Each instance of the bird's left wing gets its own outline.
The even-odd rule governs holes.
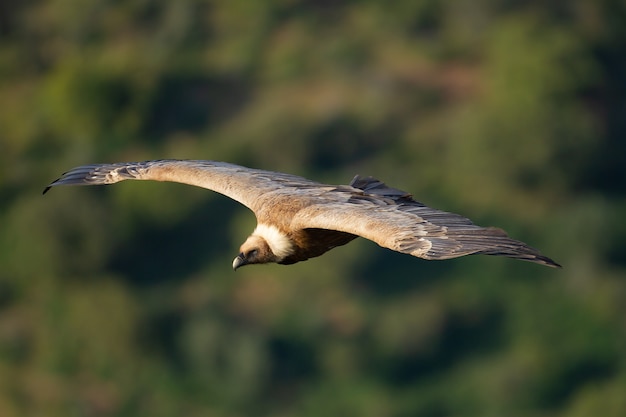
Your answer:
[[[254,211],[261,195],[286,187],[315,187],[317,183],[298,176],[268,171],[253,169],[222,162],[198,160],[154,160],[152,161],[88,165],[76,167],[65,173],[61,177],[50,184],[43,190],[44,194],[52,187],[60,185],[94,185],[111,184],[129,179],[140,180],[168,181],[182,183],[209,189],[227,196],[239,202]]]
[[[319,203],[306,207],[298,212],[292,223],[292,228],[316,228],[334,230],[355,234],[375,242],[381,246],[403,253],[426,259],[435,260],[449,259],[471,254],[500,255],[529,261],[551,266],[560,266],[553,261],[522,242],[512,239],[502,229],[479,227],[463,216],[431,208],[413,200],[410,195],[399,190],[393,189],[372,178],[364,179],[357,177],[352,184],[364,193],[334,193],[320,197]]]

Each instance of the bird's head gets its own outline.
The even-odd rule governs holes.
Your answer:
[[[252,264],[279,263],[294,252],[294,244],[284,233],[279,231],[276,227],[262,224],[259,224],[254,231],[241,246],[239,255],[233,261],[233,269],[235,270],[241,266]]]
[[[240,252],[233,261],[233,269],[236,270],[242,266],[252,264],[261,264],[275,262],[279,260],[272,251],[268,243],[263,237],[252,235],[241,245]]]

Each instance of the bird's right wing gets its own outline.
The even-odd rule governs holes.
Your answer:
[[[254,169],[222,162],[198,160],[155,160],[151,161],[105,164],[97,164],[81,166],[72,169],[50,184],[44,190],[44,195],[52,187],[60,185],[94,185],[111,184],[129,179],[177,182],[205,188],[220,193],[237,201],[254,211],[261,195],[287,187],[316,187],[318,183],[293,175]]]

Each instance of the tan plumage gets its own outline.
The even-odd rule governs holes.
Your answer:
[[[480,227],[459,215],[430,208],[414,200],[408,193],[392,188],[373,178],[356,176],[349,185],[326,185],[293,175],[253,169],[222,162],[194,160],[158,160],[133,163],[99,164],[77,167],[67,172],[44,189],[44,195],[52,186],[110,184],[129,179],[179,182],[209,189],[225,195],[243,204],[255,213],[258,224],[256,229],[240,248],[240,252],[233,262],[234,269],[247,264],[272,262],[290,264],[318,256],[337,246],[344,245],[359,236],[369,239],[383,247],[425,259],[447,259],[473,254],[500,255],[556,267],[560,265],[522,242],[509,238],[502,229]]]

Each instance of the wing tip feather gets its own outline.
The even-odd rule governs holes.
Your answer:
[[[561,265],[550,258],[542,255],[537,255],[533,259],[529,259],[529,261],[543,265],[553,268],[560,269],[564,268]]]

